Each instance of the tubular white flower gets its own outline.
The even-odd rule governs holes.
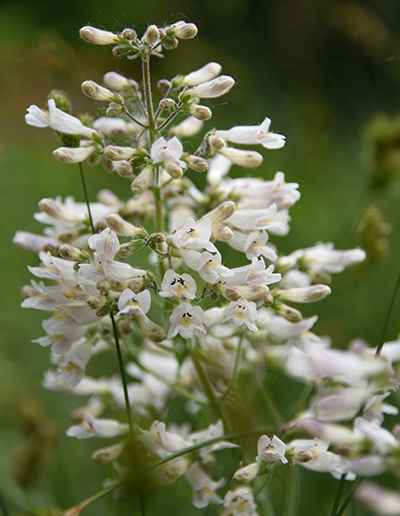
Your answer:
[[[140,317],[146,321],[149,320],[145,314],[149,311],[151,303],[151,296],[149,291],[145,290],[137,294],[135,294],[131,289],[125,289],[122,293],[118,301],[118,306],[119,310],[118,315],[127,314],[131,314]]]
[[[262,164],[263,159],[262,155],[255,151],[248,151],[225,146],[221,148],[218,152],[226,157],[235,164],[247,168],[253,168],[257,167]]]
[[[220,253],[211,254],[210,252],[206,251],[200,253],[193,250],[186,250],[182,249],[182,257],[186,265],[192,269],[197,271],[202,279],[210,283],[216,283],[224,274],[224,278],[233,275],[228,268],[221,264],[221,257]]]
[[[168,339],[175,337],[178,333],[185,339],[193,337],[195,335],[200,335],[206,333],[204,326],[204,313],[202,308],[198,306],[193,306],[188,303],[184,302],[174,309],[169,319],[171,324],[168,334]]]
[[[188,217],[183,227],[174,233],[172,237],[174,245],[179,248],[186,248],[196,250],[206,249],[211,252],[216,252],[217,250],[215,246],[210,241],[212,233],[212,223],[210,219],[206,218],[196,223],[194,219]]]
[[[214,492],[225,484],[225,479],[221,479],[217,482],[214,481],[204,472],[199,464],[195,463],[189,468],[185,474],[185,478],[194,491],[192,501],[193,505],[197,508],[205,508],[211,503],[218,504],[222,504],[223,500]]]
[[[184,76],[182,83],[183,84],[190,87],[198,85],[212,80],[216,78],[220,73],[222,69],[221,65],[215,62],[210,62],[205,65],[201,68],[188,74],[189,75]]]
[[[318,285],[313,285],[306,287],[293,288],[285,290],[278,290],[277,293],[279,296],[280,300],[285,300],[300,303],[306,303],[318,301],[324,298],[331,293],[331,289],[326,285],[320,284]]]
[[[382,487],[375,483],[364,481],[357,488],[355,495],[356,499],[368,510],[380,516],[398,516],[400,513],[400,496],[399,492]]]
[[[260,144],[269,149],[277,149],[282,148],[285,144],[285,137],[282,135],[270,132],[269,131],[271,120],[266,117],[264,121],[259,126],[236,126],[228,130],[217,130],[215,134],[232,143],[253,145],[256,144]]]
[[[173,270],[172,269],[168,269],[165,274],[161,286],[161,290],[158,294],[162,297],[173,297],[177,299],[184,297],[188,299],[194,299],[196,294],[196,284],[193,278],[189,274],[185,273],[180,275]]]
[[[90,413],[86,413],[81,425],[75,425],[71,427],[66,431],[66,435],[70,437],[75,437],[79,439],[86,439],[94,437],[107,438],[112,438],[127,433],[129,426],[128,424],[123,424],[113,419],[96,419]]]
[[[228,93],[235,83],[234,79],[229,76],[221,76],[217,78],[207,82],[202,83],[190,89],[186,90],[183,94],[185,98],[216,98]]]
[[[257,509],[251,489],[245,486],[239,487],[233,491],[228,491],[225,496],[224,501],[224,508],[226,509],[222,515],[223,516],[258,516]]]
[[[257,446],[257,450],[258,454],[255,461],[260,462],[264,461],[269,462],[276,462],[280,460],[285,465],[288,461],[285,456],[286,450],[286,446],[275,434],[271,440],[267,435],[264,435],[259,438]]]
[[[163,137],[159,137],[153,144],[151,148],[150,153],[151,158],[154,163],[161,163],[165,161],[169,161],[176,162],[185,169],[185,164],[180,160],[183,151],[183,147],[181,143],[177,137],[173,137],[168,141]]]
[[[84,94],[90,98],[100,101],[110,101],[120,103],[123,99],[119,94],[115,93],[91,80],[86,80],[81,84],[81,88]]]
[[[103,77],[103,81],[107,88],[109,88],[113,90],[120,91],[130,87],[138,86],[135,80],[126,78],[117,72],[112,71],[106,73]]]
[[[240,209],[236,210],[230,218],[225,222],[239,229],[252,231],[257,230],[266,230],[273,234],[284,236],[289,232],[289,227],[288,223],[290,218],[286,210],[278,211],[277,206],[273,203],[268,209],[248,209],[244,210]]]
[[[238,326],[245,324],[250,331],[258,331],[257,325],[255,323],[257,316],[257,309],[256,304],[252,301],[248,301],[244,299],[239,300],[231,303],[225,308],[224,315],[226,318],[226,320],[232,320],[235,325]]]

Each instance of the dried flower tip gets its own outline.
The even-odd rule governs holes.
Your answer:
[[[237,470],[233,475],[233,479],[236,483],[241,484],[247,483],[253,480],[257,475],[260,468],[260,464],[256,462],[248,465]]]
[[[123,444],[117,443],[110,446],[94,451],[91,457],[94,462],[99,465],[106,464],[112,462],[118,458],[121,454],[123,450]]]
[[[208,107],[200,105],[195,104],[191,102],[185,104],[184,109],[185,111],[197,119],[203,121],[209,120],[212,116],[212,111]]]
[[[54,157],[58,160],[65,163],[78,163],[83,161],[86,159],[94,152],[95,148],[94,146],[89,146],[85,147],[61,147],[53,151]]]
[[[182,156],[182,160],[187,164],[189,168],[198,172],[203,172],[207,170],[208,170],[208,163],[206,159],[196,156],[184,153]]]
[[[135,226],[131,224],[125,220],[118,214],[114,213],[106,216],[106,220],[107,224],[113,231],[119,235],[124,236],[128,236],[136,238],[144,238],[147,236],[147,232],[142,228]]]
[[[111,91],[106,88],[99,85],[95,82],[91,80],[87,80],[81,84],[81,88],[84,94],[90,98],[100,101],[111,101],[117,103],[117,104],[122,103],[123,99],[120,95]]]
[[[302,315],[298,310],[297,310],[293,308],[282,303],[277,309],[277,314],[283,317],[288,321],[293,323],[297,323],[303,320]]]
[[[102,30],[89,26],[85,26],[80,29],[79,33],[81,38],[90,43],[100,45],[109,45],[118,42],[118,35],[111,32]]]
[[[60,255],[64,258],[68,260],[85,260],[89,259],[89,254],[84,251],[69,244],[64,244],[60,246],[58,250]]]
[[[187,23],[183,21],[179,21],[165,28],[167,36],[177,37],[176,38],[185,40],[186,39],[190,39],[194,38],[197,34],[198,30],[195,24],[191,23]]]
[[[128,79],[121,75],[112,71],[107,73],[103,76],[103,80],[106,87],[116,91],[124,90],[131,87],[134,88],[138,88],[137,82],[132,79]]]
[[[220,76],[220,77],[204,83],[198,85],[190,89],[185,91],[182,95],[183,99],[198,98],[216,98],[228,93],[235,83],[234,79],[229,76]]]
[[[143,41],[148,45],[152,45],[158,41],[159,37],[159,30],[157,26],[153,24],[147,28],[147,29],[143,37]]]
[[[179,83],[187,86],[195,86],[202,83],[210,81],[217,77],[220,73],[222,69],[221,65],[215,62],[210,62],[201,68],[181,78]]]

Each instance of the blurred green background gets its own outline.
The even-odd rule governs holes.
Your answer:
[[[300,182],[301,200],[291,211],[293,219],[289,237],[272,239],[284,253],[322,241],[333,241],[340,249],[361,245],[355,230],[372,201],[393,228],[388,242],[391,250],[369,267],[353,269],[333,279],[333,294],[319,305],[305,308],[306,315],[321,314],[315,332],[332,335],[335,346],[346,347],[350,339],[361,336],[373,346],[378,343],[399,267],[400,191],[400,104],[400,7],[397,0],[333,1],[329,0],[267,0],[262,3],[242,0],[163,0],[98,2],[75,0],[59,4],[42,1],[0,1],[0,166],[2,259],[2,289],[0,319],[0,421],[0,489],[11,513],[25,511],[29,505],[67,506],[96,491],[105,475],[103,469],[79,459],[89,456],[96,444],[68,439],[63,434],[69,423],[69,412],[80,400],[44,391],[39,383],[48,364],[48,352],[29,341],[41,335],[42,314],[20,309],[20,287],[31,279],[26,265],[36,263],[36,257],[12,246],[11,239],[16,230],[41,231],[41,226],[31,218],[41,197],[73,195],[82,201],[81,187],[76,171],[55,161],[50,152],[58,145],[51,132],[25,126],[23,116],[29,104],[44,105],[48,91],[54,88],[68,91],[74,103],[75,113],[88,111],[95,115],[96,106],[81,94],[80,83],[87,78],[100,82],[104,72],[115,70],[139,79],[138,63],[113,59],[106,48],[89,45],[79,39],[78,29],[85,24],[116,31],[133,26],[140,34],[149,23],[163,24],[185,18],[197,24],[200,33],[195,40],[180,43],[179,48],[154,64],[153,73],[156,78],[189,72],[212,60],[222,63],[224,72],[238,80],[230,95],[214,102],[213,117],[208,127],[228,128],[235,124],[257,124],[267,116],[273,119],[272,129],[287,136],[287,146],[281,151],[266,151],[263,166],[255,173],[271,179],[277,170],[284,170],[288,181]],[[25,446],[44,454],[45,472],[42,476],[31,467],[32,487],[25,493],[14,480],[20,457],[27,457]],[[128,184],[96,167],[87,172],[88,191],[94,196],[100,188],[109,188],[126,198]],[[387,331],[387,340],[395,339],[399,330],[399,298]],[[109,514],[112,508],[100,503],[86,514]],[[306,499],[301,501],[308,514],[323,514]],[[305,475],[316,483],[318,475]],[[180,513],[175,505],[170,514]]]

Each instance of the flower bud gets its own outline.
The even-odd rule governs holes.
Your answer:
[[[121,244],[117,256],[124,258],[128,257],[136,251],[142,248],[146,245],[144,241],[140,239],[136,240],[133,240],[133,241]]]
[[[293,323],[297,323],[301,321],[302,319],[302,314],[297,310],[293,308],[282,303],[277,309],[277,314],[283,317],[288,321]]]
[[[123,446],[121,443],[117,443],[110,446],[94,451],[91,456],[92,459],[96,464],[101,465],[106,464],[112,462],[118,458],[121,454],[123,450]]]
[[[163,161],[162,164],[163,168],[167,171],[170,176],[175,179],[179,179],[183,174],[183,170],[181,166],[177,163],[172,161]]]
[[[21,294],[24,300],[29,298],[37,295],[37,290],[31,285],[24,285],[21,290]]]
[[[211,219],[212,224],[220,223],[231,217],[237,207],[233,201],[226,201],[221,204],[209,212],[204,215],[199,221],[199,222],[207,218]]]
[[[122,103],[123,99],[120,95],[109,90],[99,85],[95,82],[90,80],[86,80],[81,84],[81,88],[84,94],[90,98],[100,101],[112,101],[116,103]]]
[[[247,483],[253,480],[257,475],[260,467],[259,463],[255,462],[248,465],[239,469],[234,473],[233,478],[233,479],[236,483],[241,484]]]
[[[59,247],[58,251],[62,257],[68,260],[87,260],[89,259],[89,255],[84,251],[69,244],[64,244]]]
[[[307,287],[292,288],[285,290],[277,290],[277,295],[279,295],[279,299],[289,301],[300,303],[306,303],[318,301],[324,298],[331,293],[331,289],[325,285],[320,284]]]
[[[95,294],[88,296],[87,302],[88,306],[93,310],[98,310],[104,307],[107,302],[107,297],[102,295]]]
[[[112,161],[112,171],[114,171],[119,175],[122,177],[129,178],[133,179],[135,176],[133,173],[133,165],[131,161],[123,160],[119,161]]]
[[[127,160],[133,157],[138,155],[138,149],[130,147],[120,146],[116,146],[110,145],[105,148],[103,152],[105,157],[113,161]]]
[[[111,103],[106,110],[106,115],[111,118],[119,116],[120,114],[124,112],[124,110],[123,106],[117,104]]]
[[[54,157],[58,160],[65,163],[78,163],[83,161],[86,159],[94,152],[95,148],[94,146],[89,146],[85,147],[61,147],[53,151]]]
[[[149,241],[156,244],[164,243],[166,240],[166,236],[164,233],[158,232],[156,233],[154,233],[149,236]]]
[[[163,93],[167,92],[167,91],[171,86],[171,82],[165,79],[162,79],[157,82],[157,88]]]
[[[167,38],[163,39],[162,44],[164,47],[165,48],[169,50],[177,48],[178,44],[179,46],[179,41],[177,38],[173,37],[165,37]]]
[[[118,35],[111,32],[102,30],[89,26],[85,26],[80,29],[79,33],[81,38],[90,43],[100,45],[107,45],[115,43],[119,40]]]
[[[137,38],[137,34],[135,30],[130,28],[126,28],[122,31],[121,35],[124,39],[131,40],[135,39]]]
[[[187,86],[195,86],[202,83],[213,80],[215,78],[219,75],[222,69],[221,65],[215,62],[210,62],[201,68],[181,78],[180,84],[183,84]]]
[[[208,138],[208,142],[211,147],[215,150],[219,150],[225,147],[226,143],[224,139],[222,137],[214,135],[212,135]]]
[[[103,80],[106,87],[116,91],[120,91],[128,88],[133,87],[137,88],[138,86],[137,82],[131,79],[128,79],[118,73],[112,71],[107,73],[103,76]]]
[[[183,21],[178,22],[165,28],[165,31],[168,36],[172,36],[181,39],[190,39],[194,38],[197,34],[198,30],[195,24],[191,23],[187,23]]]
[[[131,189],[134,194],[137,194],[142,192],[147,189],[150,185],[152,174],[152,168],[150,167],[145,167],[136,178],[132,181],[131,185]]]
[[[230,301],[236,301],[240,299],[242,297],[240,292],[238,288],[236,287],[231,286],[227,286],[224,284],[218,283],[216,287],[215,288],[222,296]]]
[[[232,239],[234,235],[232,230],[228,227],[224,225],[218,223],[213,226],[213,231],[212,235],[213,239],[223,242],[227,242]]]
[[[81,216],[61,203],[56,200],[49,198],[43,198],[38,204],[41,210],[45,213],[50,217],[60,220],[68,222],[78,222],[82,220]]]
[[[159,326],[153,322],[149,319],[145,320],[141,317],[138,317],[138,323],[141,330],[146,337],[150,340],[157,343],[161,342],[167,338],[167,336],[163,328]]]
[[[222,76],[204,83],[202,83],[194,87],[183,92],[182,96],[185,100],[192,98],[216,98],[228,93],[235,83],[233,78],[229,76]]]
[[[107,278],[105,278],[101,280],[96,284],[97,291],[98,289],[101,294],[108,294],[111,289],[111,280]]]
[[[159,37],[159,31],[157,26],[153,24],[148,27],[143,37],[144,42],[150,45],[152,45],[158,41]]]
[[[123,236],[127,236],[137,238],[144,238],[147,236],[147,232],[142,228],[135,226],[131,224],[125,220],[118,214],[114,213],[106,216],[106,220],[107,224],[113,231],[119,235]]]
[[[174,110],[177,106],[176,102],[173,99],[169,98],[165,98],[160,101],[159,106],[162,110],[169,111],[170,111]]]
[[[196,156],[184,153],[185,154],[182,154],[181,158],[186,164],[187,162],[188,167],[198,172],[202,172],[208,170],[208,163],[206,159]]]
[[[247,168],[252,168],[257,167],[261,164],[263,160],[263,156],[257,152],[238,149],[231,147],[222,147],[218,152],[223,155],[229,159],[234,163],[240,166]]]
[[[197,119],[203,121],[209,120],[212,116],[212,111],[208,107],[191,103],[186,103],[184,107],[185,111]]]

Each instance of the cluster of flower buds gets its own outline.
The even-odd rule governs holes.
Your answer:
[[[271,132],[269,117],[260,124],[208,130],[196,152],[186,152],[182,141],[198,134],[212,114],[210,108],[200,104],[201,99],[214,99],[229,92],[235,81],[222,73],[220,64],[212,62],[195,71],[159,81],[157,102],[150,75],[150,58],[177,46],[179,39],[192,39],[198,31],[194,25],[183,21],[161,28],[150,24],[141,39],[132,28],[118,34],[83,26],[80,37],[93,44],[113,46],[113,55],[143,60],[141,82],[113,72],[105,73],[102,86],[88,79],[81,86],[85,95],[106,105],[106,115],[90,123],[65,112],[57,94],[48,99],[48,109],[30,106],[25,120],[29,125],[54,129],[65,143],[73,135],[73,145],[65,145],[52,152],[59,161],[74,163],[102,161],[105,169],[129,180],[131,187],[123,201],[106,189],[99,193],[97,202],[78,203],[71,198],[41,199],[35,219],[47,226],[41,235],[17,231],[14,243],[39,255],[40,264],[29,268],[37,280],[23,288],[23,307],[48,311],[52,315],[42,323],[45,335],[34,342],[50,347],[52,368],[45,376],[44,386],[53,390],[65,390],[90,399],[74,413],[75,424],[66,433],[79,439],[97,437],[117,440],[92,455],[97,463],[114,462],[122,477],[130,464],[123,452],[133,441],[143,446],[153,465],[162,460],[153,478],[154,484],[170,483],[183,476],[193,490],[193,505],[200,509],[212,503],[224,505],[223,516],[257,515],[252,488],[243,485],[227,490],[224,500],[216,491],[226,485],[217,468],[216,450],[237,446],[224,437],[224,430],[236,429],[225,406],[238,391],[236,383],[241,374],[258,374],[269,364],[291,377],[319,387],[308,408],[275,432],[281,437],[261,435],[254,463],[243,465],[232,475],[236,484],[249,484],[277,464],[299,464],[315,471],[330,471],[335,477],[378,474],[388,466],[398,468],[399,445],[397,435],[382,428],[383,414],[398,410],[383,402],[395,386],[392,364],[400,360],[399,343],[386,344],[376,357],[366,346],[339,352],[310,331],[318,317],[303,317],[298,305],[319,301],[331,293],[330,276],[365,260],[362,249],[336,250],[332,243],[321,243],[283,255],[271,239],[289,234],[290,209],[299,199],[298,183],[286,182],[283,172],[277,172],[272,179],[245,177],[229,178],[231,166],[250,168],[259,166],[264,158],[259,152],[231,146],[259,145],[271,151],[285,146],[285,136]],[[205,430],[192,431],[159,421],[168,417],[168,402],[173,397],[184,399],[187,413],[199,413],[211,423]],[[120,343],[130,363],[120,364],[122,380],[92,377],[90,358],[100,353],[121,352]],[[107,409],[127,409],[124,421],[101,417]],[[205,188],[196,187],[196,172],[205,172]],[[291,431],[300,435],[284,444]],[[126,381],[125,373],[135,381]]]

